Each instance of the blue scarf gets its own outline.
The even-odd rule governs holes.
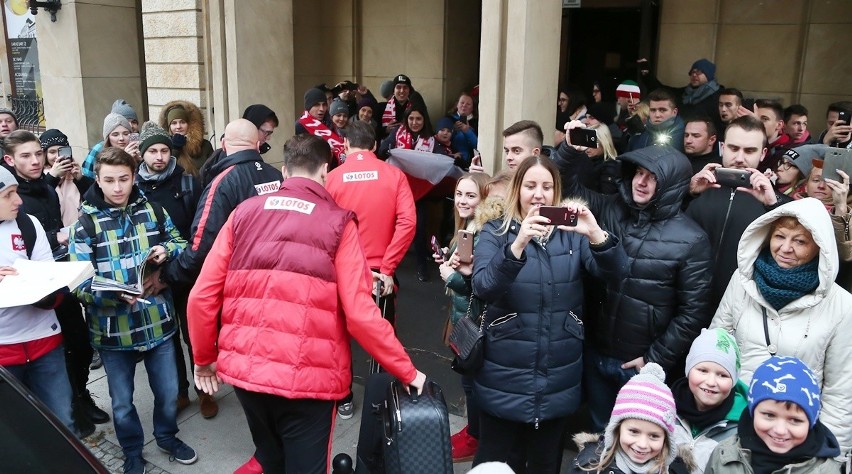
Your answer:
[[[696,87],[687,86],[684,90],[682,101],[684,105],[697,104],[711,96],[721,88],[715,80],[714,80]]]
[[[814,291],[819,286],[819,277],[818,270],[819,258],[814,258],[809,262],[793,268],[788,269],[780,268],[771,255],[769,249],[765,248],[759,255],[755,262],[754,269],[754,280],[760,293],[775,310],[779,310],[791,302]]]

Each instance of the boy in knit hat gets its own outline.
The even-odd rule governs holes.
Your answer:
[[[747,404],[747,396],[748,386],[738,378],[740,367],[740,353],[735,339],[722,328],[703,329],[701,334],[694,340],[686,359],[686,376],[672,383],[672,390],[677,408],[677,415],[674,438],[677,445],[691,446],[696,463],[693,473],[702,473],[713,450],[721,441],[734,435],[741,415]]]
[[[706,473],[768,473],[781,472],[792,474],[840,472],[840,464],[833,459],[841,454],[835,435],[818,420],[821,407],[821,395],[819,385],[813,372],[798,358],[774,356],[768,359],[755,370],[748,392],[748,410],[742,413],[737,435],[720,443],[713,452],[706,467]]]
[[[577,474],[588,472],[635,473],[655,473],[666,472],[677,457],[678,452],[673,437],[675,427],[676,411],[672,392],[665,384],[665,373],[657,363],[648,363],[620,389],[608,424],[602,436],[583,434],[574,436],[580,451],[569,472]]]

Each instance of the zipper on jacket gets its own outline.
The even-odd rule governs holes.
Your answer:
[[[569,315],[573,317],[573,319],[579,324],[577,325],[583,326],[583,323],[581,319],[571,310],[569,310]]]
[[[537,416],[534,421],[534,429],[538,430],[539,428],[539,419]]]
[[[732,189],[730,194],[729,201],[723,223],[722,230],[721,229],[718,245],[713,267],[715,269],[717,266],[719,257],[722,252],[722,244],[727,226],[734,198],[736,193],[736,189]]]

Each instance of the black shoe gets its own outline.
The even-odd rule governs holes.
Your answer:
[[[86,416],[78,399],[78,400],[72,403],[72,418],[73,418],[77,436],[81,439],[85,438],[91,435],[95,432],[96,428],[95,424]]]
[[[86,390],[78,397],[77,404],[81,412],[93,423],[100,424],[108,423],[110,420],[110,415],[97,406],[92,398],[90,393]]]

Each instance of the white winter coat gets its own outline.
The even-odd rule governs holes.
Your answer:
[[[844,455],[849,452],[852,442],[852,295],[834,282],[838,272],[839,259],[831,220],[823,205],[815,198],[805,198],[779,207],[753,221],[743,234],[738,247],[738,270],[734,273],[712,321],[710,327],[723,327],[734,336],[740,348],[742,368],[740,378],[749,383],[756,368],[770,356],[765,338],[762,307],[766,310],[770,343],[777,346],[777,356],[797,356],[813,370],[822,388],[822,411],[819,418],[836,436]],[[761,295],[753,278],[755,260],[768,240],[773,222],[781,216],[794,216],[811,233],[819,248],[819,285],[815,291],[796,300],[776,312]]]

